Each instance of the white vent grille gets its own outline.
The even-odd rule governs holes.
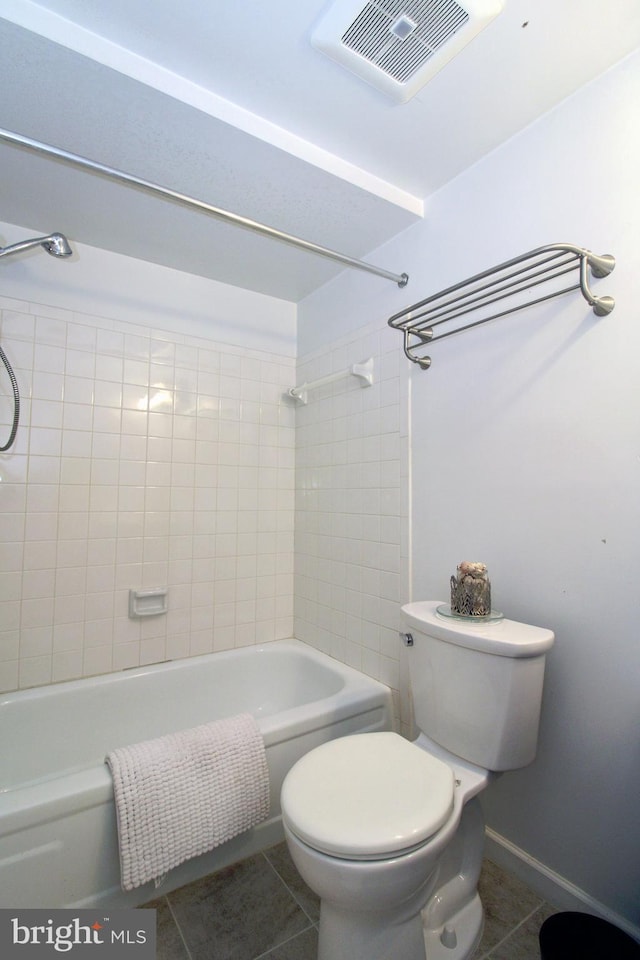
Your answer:
[[[469,19],[468,13],[452,0],[448,0],[427,4],[423,2],[402,2],[398,0],[381,0],[367,3],[340,39],[344,45],[366,59],[400,83],[404,83],[412,77],[440,47],[450,39]],[[404,39],[396,35],[393,28],[399,21],[415,25]]]
[[[412,96],[502,10],[504,0],[463,0],[464,7],[454,0],[365,0],[337,0],[318,24],[312,38],[314,46],[396,99],[406,101]]]

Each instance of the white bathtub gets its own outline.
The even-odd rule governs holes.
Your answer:
[[[354,732],[392,729],[390,689],[293,639],[261,645],[5,695],[0,701],[0,907],[24,908],[47,907],[135,906],[254,853],[283,839],[278,798],[284,774],[301,755],[324,741]],[[104,759],[108,750],[245,711],[256,716],[265,740],[271,783],[271,809],[268,821],[221,846],[174,869],[157,892],[152,883],[127,893],[121,890],[112,780]]]

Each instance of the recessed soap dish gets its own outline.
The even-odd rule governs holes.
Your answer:
[[[136,619],[142,617],[161,615],[167,613],[168,605],[168,590],[165,586],[146,590],[137,591],[132,589],[129,592],[129,618]]]

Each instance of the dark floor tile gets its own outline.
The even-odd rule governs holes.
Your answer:
[[[253,960],[308,928],[309,920],[264,857],[260,854],[179,889],[168,896],[174,916],[193,960]]]
[[[171,913],[168,903],[164,897],[144,905],[147,907],[156,910],[156,960],[189,960],[189,956],[182,938]]]
[[[489,860],[484,860],[479,885],[479,891],[485,914],[485,926],[482,940],[477,953],[477,957],[482,957],[505,938],[518,925],[535,910],[542,906],[543,901],[518,879],[507,873]]]
[[[312,927],[259,958],[257,960],[316,960],[317,956],[318,942],[318,936],[316,928]]]
[[[489,954],[489,960],[539,960],[540,952],[538,934],[544,920],[557,911],[553,908],[544,904],[528,919],[522,924]]]
[[[289,853],[287,846],[284,842],[265,851],[265,855],[307,915],[314,923],[318,923],[320,912],[320,899],[308,886],[300,876]]]

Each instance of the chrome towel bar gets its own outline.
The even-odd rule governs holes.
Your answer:
[[[612,255],[597,255],[586,249],[567,243],[555,243],[535,249],[480,273],[412,305],[388,320],[390,326],[404,332],[404,354],[424,370],[431,366],[431,358],[423,353],[425,345],[574,290],[579,290],[598,316],[608,315],[616,304],[611,296],[598,297],[593,294],[588,284],[588,269],[595,278],[605,277],[614,270],[615,260]],[[435,328],[471,314],[480,311],[477,319],[434,333]],[[567,287],[552,282],[569,273],[578,273],[577,281]],[[540,285],[551,283],[553,288],[540,297],[524,293]],[[492,313],[488,308],[504,301],[504,308]]]

